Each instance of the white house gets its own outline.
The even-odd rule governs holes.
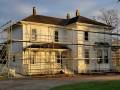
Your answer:
[[[76,16],[71,18],[69,14],[67,14],[67,18],[65,19],[58,18],[47,16],[40,15],[36,15],[36,11],[34,7],[33,9],[33,15],[27,17],[23,19],[17,23],[13,25],[12,24],[11,39],[11,48],[8,49],[12,52],[11,56],[11,60],[9,60],[9,62],[10,68],[15,69],[16,73],[19,73],[25,75],[46,74],[52,74],[63,73],[67,74],[84,73],[95,71],[107,71],[112,69],[111,60],[111,46],[110,48],[111,43],[110,34],[106,34],[110,31],[106,29],[111,27],[104,24],[87,18],[80,15],[80,13],[77,9],[76,14]]]

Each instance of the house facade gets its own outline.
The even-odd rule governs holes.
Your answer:
[[[111,63],[112,59],[111,54],[111,41],[109,33],[108,26],[104,24],[87,18],[80,15],[80,13],[77,9],[76,14],[76,16],[71,18],[69,14],[67,15],[67,19],[63,19],[52,17],[40,15],[36,15],[36,11],[34,7],[33,10],[33,15],[30,16],[25,18],[12,26],[11,35],[12,42],[11,43],[11,48],[8,49],[12,52],[11,56],[11,60],[9,60],[9,64],[11,69],[15,69],[16,73],[19,73],[25,75],[47,74],[52,74],[63,73],[67,74],[84,73],[96,71],[108,71],[112,69],[112,65]]]

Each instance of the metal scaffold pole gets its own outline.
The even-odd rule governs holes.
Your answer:
[[[8,30],[8,38],[7,43],[8,41],[7,45],[8,43],[8,59],[7,63],[8,71],[8,78],[9,78],[13,77],[11,75],[11,69],[10,65],[12,60],[12,21],[10,21],[10,26]]]

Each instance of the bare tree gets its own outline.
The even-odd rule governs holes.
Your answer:
[[[98,17],[97,15],[95,19],[108,25],[114,27],[114,29],[119,29],[118,28],[120,19],[119,20],[118,11],[114,9],[107,10],[104,9],[100,10],[100,14]],[[113,29],[111,30],[112,32],[113,30]]]

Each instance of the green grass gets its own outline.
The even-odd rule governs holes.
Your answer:
[[[93,82],[86,82],[74,84],[69,85],[65,85],[57,87],[55,87],[49,90],[120,90],[120,81],[95,81]]]

